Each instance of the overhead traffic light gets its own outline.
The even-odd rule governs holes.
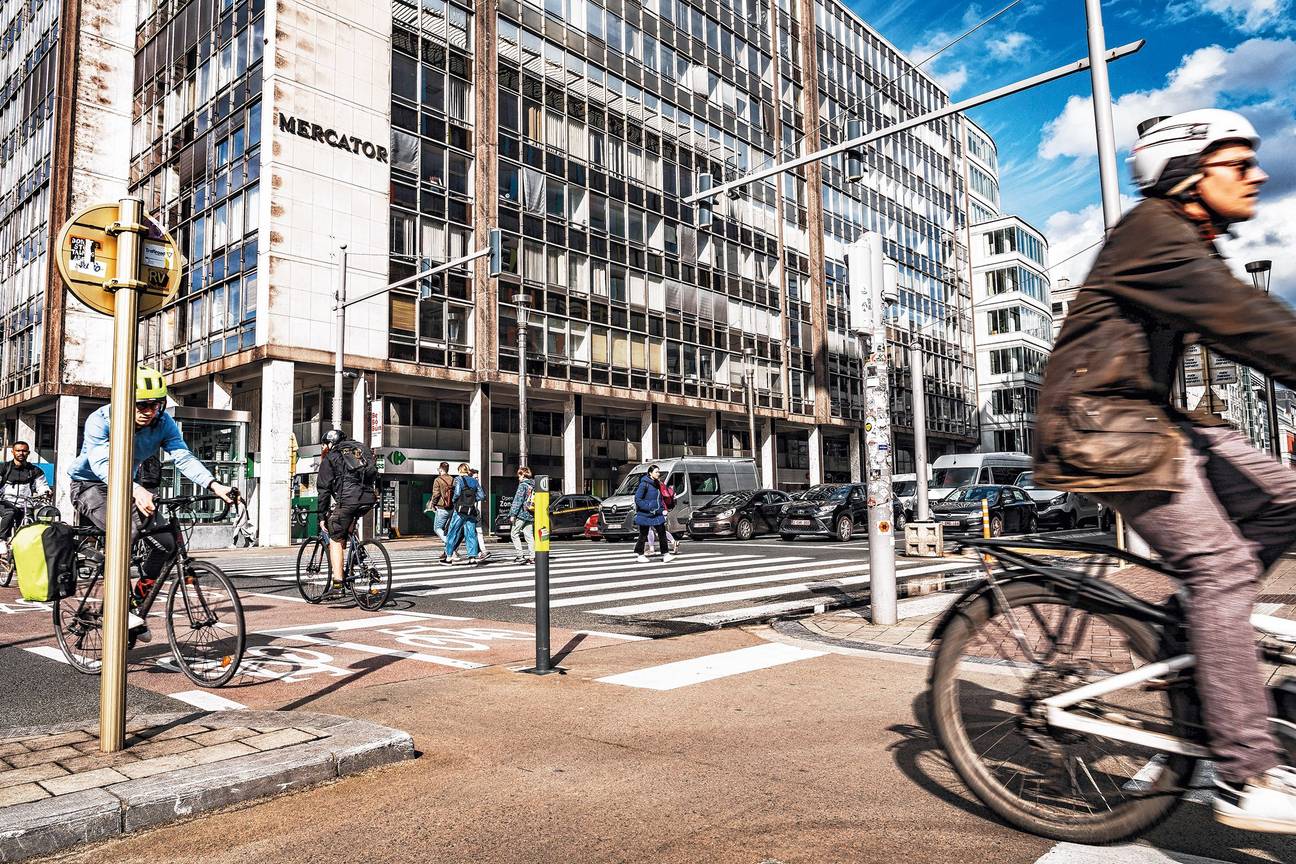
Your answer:
[[[868,171],[865,165],[865,155],[863,147],[846,150],[846,177],[849,182],[860,182]],[[860,138],[865,135],[864,126],[864,121],[860,119],[849,119],[846,125],[846,137],[848,141]]]
[[[695,228],[707,228],[712,225],[713,217],[713,201],[709,198],[698,199],[695,222]],[[713,186],[713,178],[709,172],[701,172],[697,178],[697,193],[707,193]]]
[[[501,276],[503,266],[502,233],[500,229],[490,229],[488,236],[489,252],[489,276],[493,278]]]

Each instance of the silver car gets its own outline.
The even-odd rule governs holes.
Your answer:
[[[1072,529],[1090,521],[1097,527],[1102,527],[1104,520],[1104,508],[1099,502],[1083,494],[1039,487],[1033,483],[1033,471],[1025,471],[1018,475],[1014,484],[1024,490],[1037,505],[1039,528],[1044,529]]]

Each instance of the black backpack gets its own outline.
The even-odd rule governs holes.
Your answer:
[[[369,448],[359,442],[352,440],[345,440],[330,452],[337,455],[334,462],[337,480],[336,500],[343,506],[354,506],[372,504],[376,501],[374,487],[377,477],[375,461]]]
[[[462,481],[458,495],[454,498],[454,510],[465,518],[473,519],[477,518],[477,492],[479,487],[465,476]]]

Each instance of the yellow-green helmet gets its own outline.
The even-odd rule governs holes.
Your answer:
[[[139,366],[136,372],[136,388],[135,397],[136,401],[152,400],[165,398],[167,394],[167,387],[165,379],[159,371],[151,367]]]

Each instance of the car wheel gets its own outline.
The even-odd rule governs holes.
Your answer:
[[[991,537],[998,537],[1003,536],[1004,530],[1004,521],[1001,515],[996,514],[991,516],[990,521],[990,533]]]
[[[905,511],[901,510],[894,520],[894,527],[897,532],[903,532],[903,531],[907,522]]]
[[[754,527],[752,522],[747,519],[741,519],[736,523],[735,530],[736,539],[743,541],[748,541],[752,539],[754,532]]]
[[[853,522],[849,516],[843,516],[838,520],[836,528],[836,536],[839,542],[847,542],[852,538],[853,532]]]
[[[1063,520],[1063,530],[1073,530],[1077,527],[1078,521],[1078,516],[1074,513],[1067,513]]]
[[[1038,521],[1036,515],[1032,515],[1028,518],[1025,533],[1030,534],[1038,533]]]
[[[796,534],[780,533],[780,539],[786,542],[791,542],[796,540]]]

